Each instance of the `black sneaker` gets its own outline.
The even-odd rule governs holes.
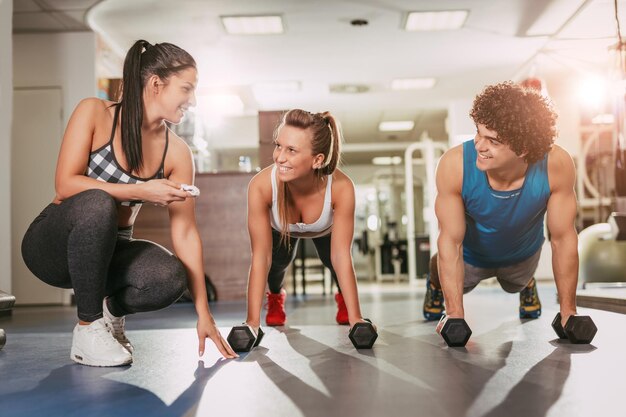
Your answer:
[[[536,281],[533,277],[527,287],[523,289],[520,293],[520,297],[519,314],[520,319],[535,319],[540,317],[541,313],[541,303],[539,299],[537,290]]]
[[[430,280],[430,275],[428,275],[426,281],[426,291],[423,308],[423,314],[426,320],[431,321],[439,320],[444,314],[445,310],[443,293],[441,289],[438,289],[431,285]]]

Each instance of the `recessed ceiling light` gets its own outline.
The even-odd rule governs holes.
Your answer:
[[[402,157],[398,156],[388,157],[390,156],[381,156],[379,157],[374,157],[372,160],[372,164],[377,165],[398,165],[402,163]]]
[[[222,22],[228,34],[242,34],[246,35],[251,34],[280,34],[284,32],[281,16],[273,15],[268,16],[221,16]]]
[[[394,131],[411,131],[414,127],[414,121],[385,121],[379,123],[379,131],[383,132]]]
[[[329,86],[329,91],[332,93],[338,93],[353,94],[364,93],[370,90],[369,85],[359,84],[333,84]]]
[[[412,12],[407,15],[405,26],[405,30],[410,31],[427,31],[452,30],[461,28],[467,19],[468,14],[468,10],[453,10],[449,11]]]
[[[392,90],[405,90],[428,89],[434,87],[436,80],[435,78],[407,78],[403,79],[396,79],[392,80],[391,86]]]

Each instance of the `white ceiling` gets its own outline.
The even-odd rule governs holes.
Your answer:
[[[341,119],[347,142],[416,141],[425,129],[436,139],[447,140],[444,121],[451,101],[472,98],[484,85],[508,79],[520,80],[531,73],[548,78],[563,72],[600,69],[607,65],[607,46],[616,42],[616,28],[612,0],[272,0],[268,1],[254,0],[14,0],[14,28],[15,32],[51,30],[49,20],[64,22],[67,27],[56,30],[82,30],[72,27],[71,22],[81,23],[98,32],[111,51],[99,68],[110,76],[119,76],[122,55],[135,40],[142,38],[152,42],[172,42],[188,50],[198,60],[200,76],[200,91],[236,92],[242,97],[248,115],[260,110],[273,110],[300,107],[313,111],[330,110]],[[462,30],[435,32],[406,32],[402,27],[408,11],[469,10],[469,15]],[[284,34],[264,36],[226,35],[219,16],[240,15],[281,14],[286,29]],[[297,92],[256,96],[251,87],[255,82],[298,81],[302,89]],[[433,89],[414,91],[391,91],[392,78],[435,77],[438,81]],[[417,127],[410,133],[380,134],[376,128],[380,121],[414,119]],[[357,94],[329,93],[329,84],[367,84],[369,92]],[[548,24],[540,36],[527,36],[527,31],[534,23]],[[626,28],[626,0],[619,0],[621,22]],[[366,19],[370,24],[357,28],[349,23],[355,18]],[[43,24],[45,14],[56,14]]]
[[[18,33],[82,31],[90,30],[86,19],[86,15],[89,9],[102,0],[13,0],[13,32]]]

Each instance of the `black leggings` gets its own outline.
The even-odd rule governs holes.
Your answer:
[[[286,270],[293,261],[297,252],[298,238],[290,237],[289,245],[281,244],[280,240],[281,236],[278,231],[272,229],[273,246],[272,249],[272,264],[268,276],[268,286],[271,293],[278,294],[283,286]],[[325,267],[329,269],[333,280],[337,286],[339,292],[341,292],[335,271],[332,265],[330,256],[331,252],[331,233],[324,236],[312,239],[319,257]]]
[[[51,204],[46,207],[30,226],[22,240],[22,255],[25,263],[32,273],[44,282],[56,287],[74,289],[79,319],[89,322],[99,319],[103,316],[102,303],[105,296],[110,297],[108,305],[112,314],[118,316],[163,308],[175,302],[187,287],[187,273],[182,263],[166,249],[152,242],[132,239],[132,228],[118,230],[116,201],[107,193],[100,190],[87,190],[65,200],[59,205]]]

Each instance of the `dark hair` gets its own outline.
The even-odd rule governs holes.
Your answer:
[[[120,103],[121,107],[121,139],[122,147],[130,172],[136,171],[142,167],[143,161],[141,130],[144,109],[143,96],[144,87],[151,76],[155,75],[165,82],[174,74],[189,68],[196,68],[196,63],[192,56],[178,46],[168,43],[159,43],[152,45],[144,40],[137,40],[129,50],[125,58],[123,70],[122,94]]]
[[[488,129],[497,132],[499,139],[506,144],[518,155],[528,152],[524,159],[528,163],[533,163],[542,159],[551,148],[556,136],[556,122],[557,116],[549,99],[543,96],[535,90],[530,88],[524,88],[512,82],[508,81],[499,84],[488,86],[475,98],[470,116],[476,124],[484,124]]]
[[[333,173],[340,162],[341,152],[342,135],[339,123],[329,112],[315,113],[315,114],[299,109],[293,109],[288,111],[284,114],[280,123],[273,134],[275,140],[283,126],[290,126],[310,131],[312,135],[311,145],[313,155],[323,154],[324,158],[321,167],[315,170],[316,173],[320,179]],[[289,242],[288,213],[288,202],[292,200],[286,183],[283,183],[279,190],[278,197],[278,210],[281,223],[281,242]]]

